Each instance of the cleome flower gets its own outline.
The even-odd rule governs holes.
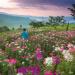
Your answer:
[[[44,64],[47,66],[52,66],[53,61],[52,58],[53,57],[47,57],[46,59],[45,57]]]
[[[13,58],[9,59],[5,59],[4,61],[10,64],[16,64],[17,62],[17,60]]]
[[[23,75],[23,73],[17,73],[17,75]]]
[[[73,56],[69,53],[69,50],[64,50],[62,53],[65,60],[68,61],[72,61],[73,60]]]
[[[36,56],[37,60],[41,60],[43,57],[42,53],[40,48],[37,48],[36,51]]]
[[[43,74],[46,75],[58,75],[55,71],[54,73],[51,71],[47,71]]]
[[[53,65],[54,64],[59,64],[60,62],[60,58],[57,56],[52,56]]]
[[[55,47],[55,51],[60,51],[61,50],[60,47]]]

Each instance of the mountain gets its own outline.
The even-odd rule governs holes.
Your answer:
[[[13,15],[5,13],[0,13],[0,26],[9,26],[11,28],[12,27],[16,27],[16,28],[20,26],[21,25],[26,28],[30,27],[29,26],[29,24],[30,22],[35,20],[36,21],[44,21],[42,22],[48,21],[48,17],[38,16],[39,17],[35,16],[23,16],[19,15],[21,16],[17,15]],[[65,19],[68,24],[68,22],[71,23],[75,23],[75,21],[71,16],[67,16],[63,18]]]
[[[27,28],[30,21],[29,17],[28,16],[24,17],[13,15],[6,14],[2,13],[0,13],[0,26],[9,26],[10,28],[13,27],[20,27],[18,26],[22,25],[24,25],[22,26]]]

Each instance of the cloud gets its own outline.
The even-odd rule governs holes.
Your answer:
[[[71,7],[72,4],[75,3],[75,0],[10,0],[9,3],[9,4],[11,7],[12,8],[8,7],[2,7],[4,8],[0,7],[0,12],[6,12],[12,14],[22,15],[26,15],[41,16],[50,16],[48,15],[53,16],[57,16],[55,15],[60,16],[68,16],[70,13],[68,9],[66,8]]]
[[[20,7],[20,8],[0,8],[0,11],[5,12],[10,14],[17,14],[17,15],[30,15],[30,16],[68,16],[69,15],[69,12],[68,11],[64,10],[64,8],[57,8],[53,6],[51,8],[49,8],[50,10],[42,10],[38,8],[37,10],[36,7],[27,7],[27,8],[22,8]],[[59,10],[61,10],[59,11]],[[55,8],[55,9],[54,8]],[[54,9],[54,10],[53,9]]]
[[[71,6],[71,4],[75,3],[75,0],[12,0],[12,2],[17,2],[19,6],[23,6],[21,7],[28,6],[38,6],[41,5],[39,6],[50,5],[48,6],[53,5],[57,6],[66,7]]]
[[[0,8],[13,8],[18,7],[17,2],[12,2],[9,0],[0,0]]]

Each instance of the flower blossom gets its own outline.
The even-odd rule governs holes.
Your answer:
[[[16,64],[17,62],[17,60],[13,58],[9,59],[4,60],[4,61],[9,63],[10,64]]]
[[[48,66],[52,66],[52,62],[53,63],[52,57],[47,57],[46,59],[45,57],[44,64]]]
[[[57,75],[56,72],[52,73],[51,71],[47,71],[43,74],[46,75]]]
[[[43,57],[42,52],[41,54],[41,50],[42,49],[38,48],[36,50],[36,56],[37,60],[41,60]]]
[[[17,75],[23,75],[23,73],[17,73]]]
[[[65,58],[66,61],[72,61],[73,60],[73,56],[69,53],[69,50],[64,50],[62,53],[64,58]]]
[[[53,65],[54,64],[59,64],[60,62],[60,58],[57,56],[52,56]]]

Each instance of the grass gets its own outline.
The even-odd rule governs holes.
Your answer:
[[[38,28],[30,28],[28,29],[28,32],[30,32],[30,34],[39,33],[39,32],[48,32],[48,31],[66,31],[66,28],[67,28],[67,24],[64,25],[63,26],[56,26],[56,28],[54,26],[44,26],[44,27],[38,27]],[[7,32],[0,32],[0,37],[3,37],[4,38],[4,36],[11,36],[15,34],[17,34],[22,32],[22,30],[11,30],[11,31],[7,31]],[[69,27],[68,30],[75,30],[75,24],[69,24]],[[11,35],[11,34],[13,34]]]
[[[53,26],[47,26],[36,28],[30,28],[29,31],[66,31],[67,25],[66,23],[65,25],[61,26],[56,26],[56,28]],[[75,24],[69,24],[68,30],[75,30]]]

